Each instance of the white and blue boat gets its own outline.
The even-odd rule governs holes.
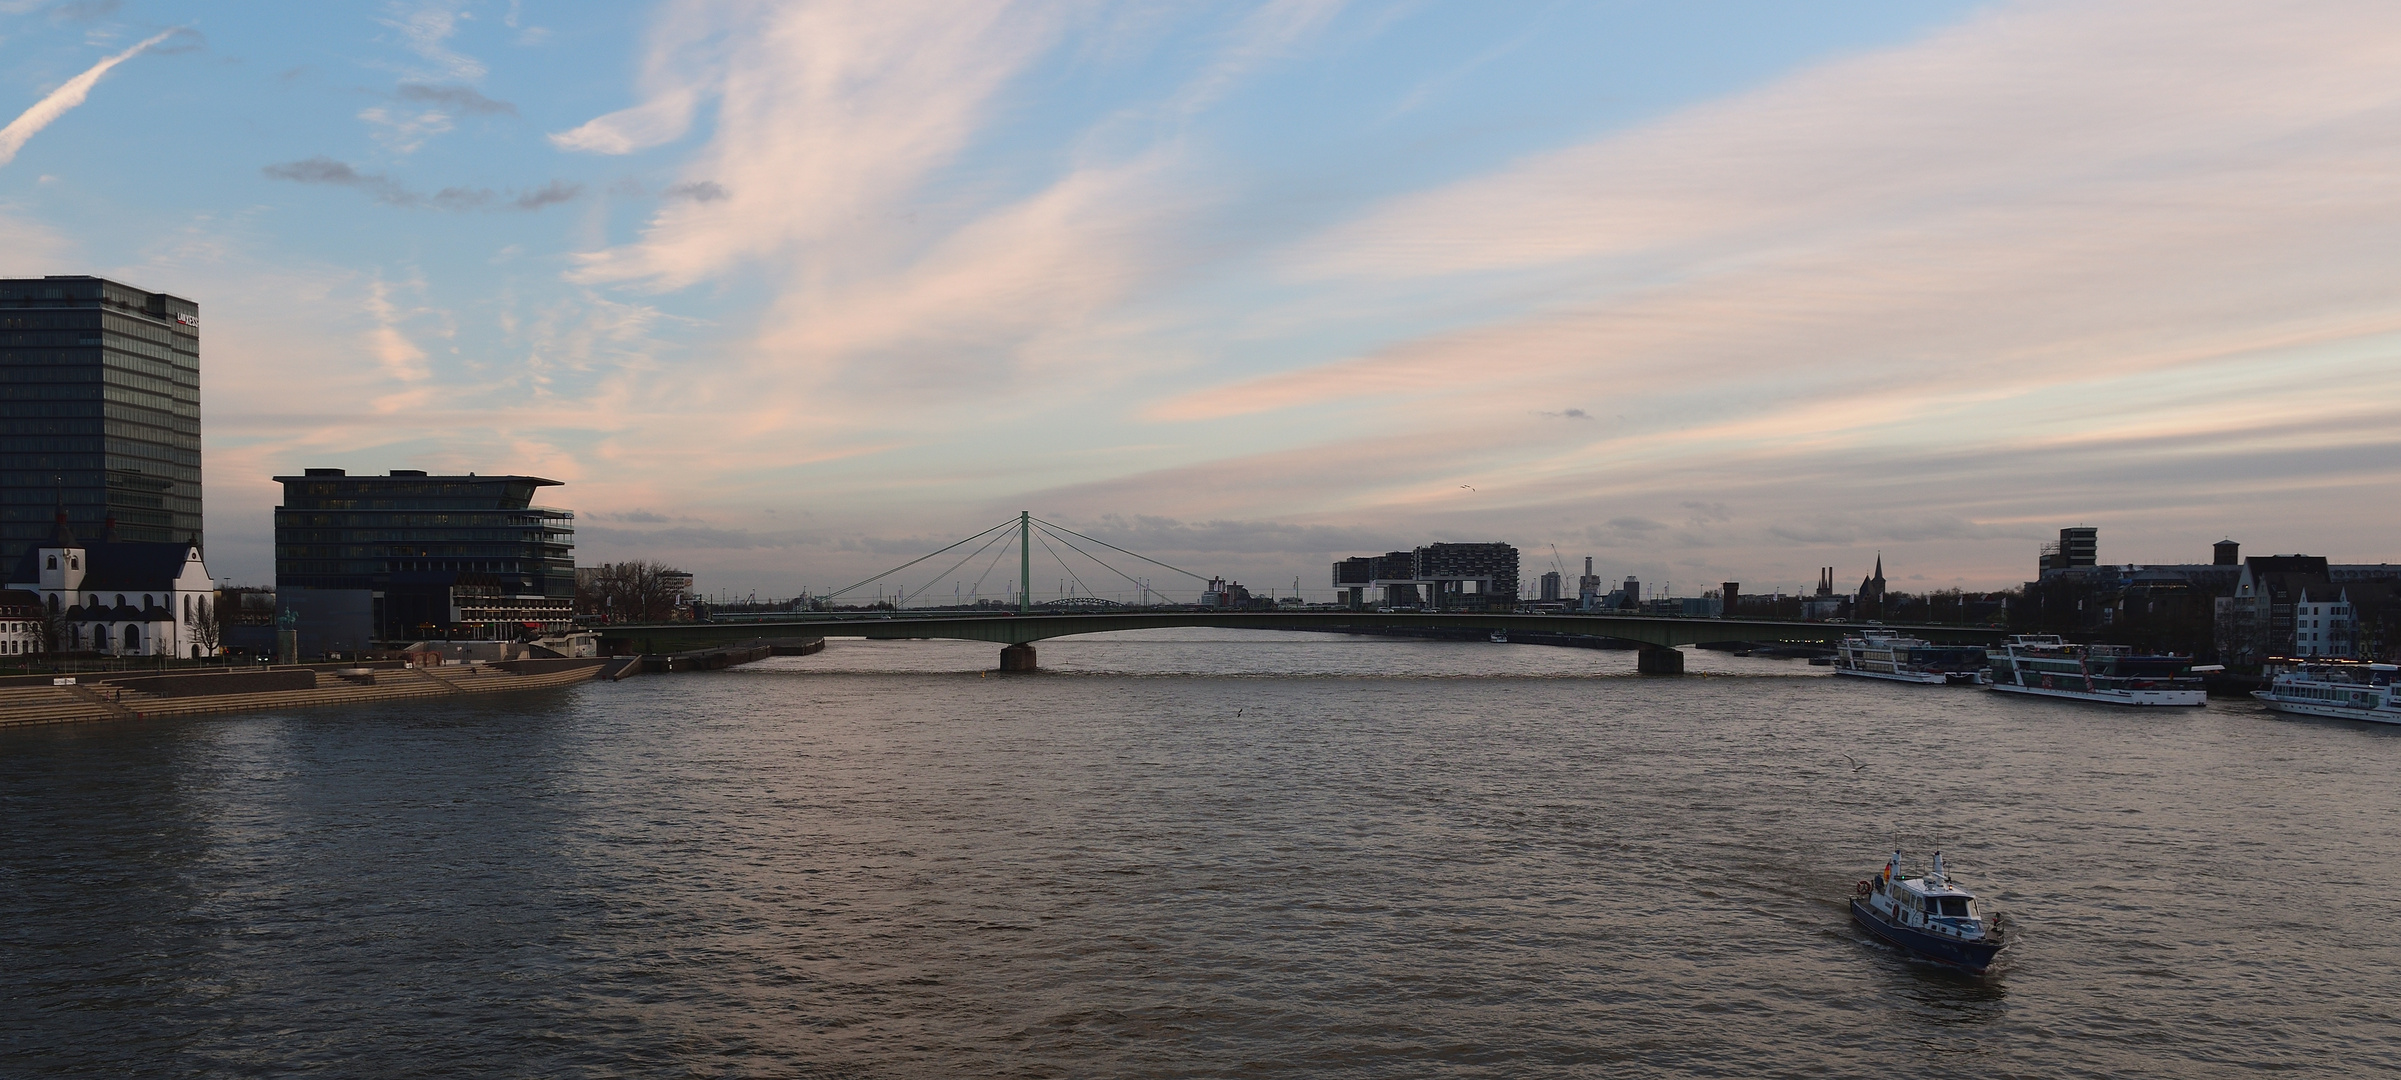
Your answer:
[[[2272,709],[2289,714],[2401,724],[2401,667],[2389,664],[2336,660],[2303,662],[2287,670],[2276,671],[2271,664],[2272,680],[2269,689],[2252,692],[2254,697]]]
[[[1933,857],[1932,869],[1919,878],[1900,878],[1900,852],[1896,851],[1876,878],[1860,881],[1850,907],[1856,921],[1874,936],[1922,958],[1980,975],[1986,972],[2005,943],[1996,917],[1988,919],[1976,897],[1948,880],[1939,850]]]
[[[1941,646],[1895,633],[1872,629],[1844,638],[1837,650],[1833,664],[1836,674],[1910,683],[1933,685],[1953,684],[1984,685],[1993,681],[1985,649],[1974,646]]]

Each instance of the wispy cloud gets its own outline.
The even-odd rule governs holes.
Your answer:
[[[395,92],[395,97],[402,101],[444,107],[457,113],[487,115],[514,115],[518,112],[514,104],[489,98],[471,87],[456,85],[431,85],[419,83],[401,83]]]
[[[1155,416],[1194,419],[1359,401],[1362,385],[1389,402],[1421,402],[1450,416],[1503,408],[1510,396],[1569,380],[1663,403],[1714,386],[1717,415],[1903,387],[1932,391],[1979,379],[2026,387],[2104,367],[2172,370],[2198,354],[2250,348],[2311,326],[2379,327],[2391,310],[2342,284],[2370,272],[2357,237],[2401,229],[2385,195],[2351,179],[2401,171],[2401,149],[2376,136],[2401,99],[2380,71],[2401,46],[2401,18],[2376,5],[2330,2],[2264,12],[2245,5],[2140,2],[2102,5],[2018,4],[1915,44],[1810,70],[1768,88],[1390,204],[1296,246],[1283,269],[1291,283],[1404,318],[1431,291],[1486,301],[1483,316],[1406,336],[1360,357],[1194,391],[1158,405]],[[1461,400],[1455,373],[1477,367],[1480,407]]]
[[[429,193],[416,192],[383,173],[364,173],[345,162],[321,156],[291,162],[272,164],[261,169],[268,178],[297,183],[352,187],[369,193],[378,203],[403,208],[423,208],[450,211],[494,210],[535,211],[581,197],[583,185],[556,179],[536,189],[504,193],[488,188],[448,187]]]
[[[1332,21],[1347,5],[1347,0],[1268,0],[1253,10],[1233,32],[1230,44],[1200,76],[1186,84],[1170,103],[1174,111],[1187,114],[1198,112],[1215,103],[1262,65],[1286,56]]]
[[[117,14],[122,9],[122,0],[70,0],[46,8],[46,13],[52,22],[64,24],[89,24],[101,21]]]
[[[155,35],[127,49],[105,58],[51,92],[0,131],[0,166],[4,166],[12,160],[30,138],[71,109],[83,103],[102,76],[119,64],[175,35],[177,30],[168,30]]]
[[[435,81],[470,82],[484,77],[488,69],[483,62],[452,50],[447,43],[455,35],[459,21],[467,17],[461,0],[423,0],[415,3],[394,2],[387,5],[387,15],[378,21],[398,34],[402,47],[434,66],[430,74]]]

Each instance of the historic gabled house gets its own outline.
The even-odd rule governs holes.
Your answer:
[[[42,597],[30,592],[10,589],[0,591],[0,665],[11,662],[9,658],[23,657],[45,652],[42,642]]]
[[[198,543],[121,542],[111,538],[85,545],[72,536],[61,513],[49,538],[26,552],[7,579],[6,588],[36,594],[47,613],[57,619],[60,651],[94,651],[112,655],[200,658],[204,651],[193,630],[203,621],[213,619],[214,585],[203,563]]]

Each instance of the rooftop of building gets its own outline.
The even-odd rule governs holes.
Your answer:
[[[519,482],[542,486],[564,486],[564,482],[535,476],[515,474],[431,474],[424,470],[395,469],[384,475],[364,474],[354,476],[339,468],[306,468],[300,476],[285,475],[272,477],[278,483],[290,483],[317,480],[387,481],[396,480],[414,481],[493,482]]]
[[[50,539],[27,549],[19,558],[6,583],[10,585],[35,585],[43,579],[42,551],[76,547],[84,552],[84,576],[78,588],[95,591],[122,589],[156,589],[180,576],[192,548],[198,546],[193,541],[163,542],[118,541],[110,537],[94,544],[77,540],[64,521],[55,522]]]

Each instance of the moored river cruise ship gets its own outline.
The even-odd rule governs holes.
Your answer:
[[[1952,684],[1973,685],[1991,681],[1987,658],[1984,649],[1972,646],[1943,646],[1894,633],[1867,630],[1856,636],[1846,637],[1836,651],[1833,666],[1837,674],[1929,685]]]
[[[2269,689],[2253,691],[2253,696],[2273,710],[2290,714],[2401,724],[2401,684],[2396,684],[2396,664],[2332,661],[2310,661],[2274,673]]]
[[[1995,691],[2130,706],[2203,706],[2207,693],[2198,672],[2222,670],[2221,666],[2193,667],[2190,657],[2141,655],[2124,646],[2068,644],[2055,635],[2015,635],[1990,652]]]

